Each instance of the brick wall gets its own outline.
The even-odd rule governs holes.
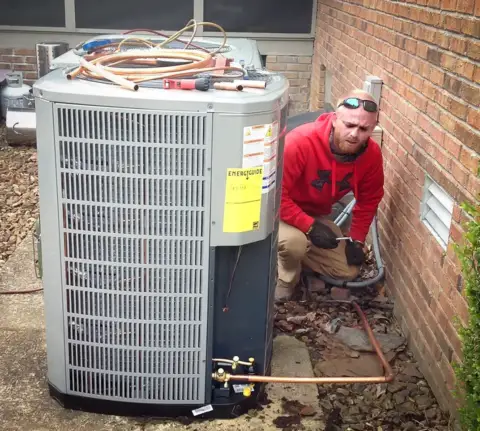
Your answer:
[[[34,49],[10,49],[0,48],[0,69],[4,69],[14,71],[19,71],[23,72],[24,83],[31,85],[37,78],[36,54]]]
[[[284,55],[273,56],[269,55],[266,59],[266,69],[273,71],[280,72],[289,79],[290,87],[289,95],[290,99],[289,108],[289,115],[294,115],[300,113],[309,111],[310,87],[310,81],[312,73],[312,56],[282,56]]]
[[[386,194],[379,211],[382,252],[387,268],[387,289],[396,299],[396,314],[421,365],[422,369],[443,408],[454,405],[451,395],[455,378],[450,362],[461,359],[461,345],[454,324],[455,316],[465,323],[468,317],[458,262],[452,244],[462,238],[460,222],[465,218],[457,203],[467,200],[473,201],[480,191],[480,180],[478,176],[480,143],[480,111],[476,108],[480,103],[480,0],[319,0],[316,39],[313,64],[319,65],[312,73],[312,100],[323,86],[322,66],[332,73],[332,96],[334,100],[353,87],[362,87],[366,75],[373,74],[383,79],[380,120],[384,133],[382,142],[386,176]],[[426,173],[439,183],[456,201],[448,248],[445,252],[420,220],[420,206]]]

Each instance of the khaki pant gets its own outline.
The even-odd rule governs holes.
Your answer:
[[[360,270],[359,266],[348,265],[346,260],[345,251],[346,240],[341,240],[337,248],[333,249],[322,249],[315,246],[311,243],[303,232],[292,226],[280,221],[279,228],[278,261],[278,287],[293,289],[300,280],[302,266],[308,267],[315,272],[336,279],[347,280],[349,281],[355,279],[358,275]],[[332,221],[326,218],[321,221],[329,226],[336,234],[339,237],[344,236],[340,228]]]

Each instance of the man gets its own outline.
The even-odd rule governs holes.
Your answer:
[[[357,88],[340,100],[335,113],[323,113],[315,122],[302,125],[289,132],[285,139],[282,191],[280,214],[278,262],[278,279],[275,296],[277,300],[289,300],[299,280],[303,265],[318,273],[338,279],[351,280],[357,277],[364,258],[364,242],[379,204],[384,194],[384,179],[382,153],[379,145],[370,138],[377,123],[378,107],[371,95]],[[344,234],[328,217],[333,204],[353,189],[356,202],[352,212],[352,221],[349,235],[353,240],[337,240]]]

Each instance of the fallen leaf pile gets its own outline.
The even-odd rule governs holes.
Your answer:
[[[0,141],[0,266],[2,266],[14,251],[19,243],[28,235],[32,234],[35,222],[39,215],[38,200],[38,189],[36,149],[31,147],[2,147]]]

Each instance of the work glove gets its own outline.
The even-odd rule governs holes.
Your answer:
[[[346,258],[348,265],[355,265],[359,266],[364,262],[365,258],[365,254],[363,250],[363,244],[358,241],[347,241],[345,249]]]
[[[336,239],[337,235],[333,232],[331,228],[317,220],[315,220],[307,234],[309,238],[313,245],[320,248],[325,249],[333,249],[337,247],[340,242]]]

